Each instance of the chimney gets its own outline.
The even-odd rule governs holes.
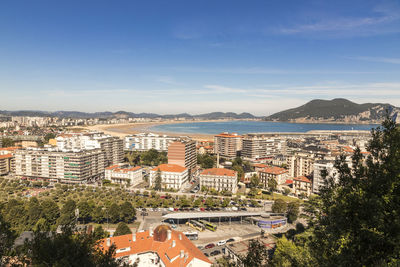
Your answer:
[[[176,245],[176,241],[174,240],[172,240],[172,247],[175,247]]]
[[[180,258],[183,258],[184,256],[184,250],[180,250]]]
[[[110,238],[107,238],[106,244],[109,248],[111,246],[111,242]]]
[[[167,230],[167,240],[170,240],[171,238],[171,230]]]
[[[133,233],[132,236],[132,241],[135,242],[136,240],[136,233]]]
[[[152,237],[153,235],[153,227],[149,227],[149,236]]]

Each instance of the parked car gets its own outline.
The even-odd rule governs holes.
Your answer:
[[[202,246],[197,246],[197,248],[201,250],[205,248]]]
[[[226,240],[220,240],[222,241],[218,241],[217,246],[221,246],[226,244]]]
[[[209,243],[211,244],[208,244],[204,247],[207,249],[209,249],[215,247],[215,244],[213,243]]]
[[[208,253],[204,253],[205,256],[208,257],[209,257],[209,254]]]
[[[212,251],[210,254],[211,256],[215,256],[220,254],[222,253],[218,250],[214,250],[216,251]]]
[[[231,238],[227,240],[226,239],[226,243],[234,242],[236,240],[232,238]]]

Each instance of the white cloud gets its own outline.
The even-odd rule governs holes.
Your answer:
[[[396,64],[400,64],[400,58],[396,58],[380,57],[374,57],[360,56],[358,57],[348,57],[346,58],[352,59],[364,61],[375,62],[385,63]]]

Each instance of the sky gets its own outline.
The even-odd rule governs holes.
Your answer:
[[[71,110],[90,112],[111,111],[149,112],[163,114],[174,114],[184,112],[195,114],[217,111],[248,112],[258,115],[265,115],[301,105],[313,99],[347,98],[357,103],[382,102],[400,106],[400,1],[338,0],[333,1],[237,0],[148,0],[144,1],[124,0],[67,0],[5,0],[0,2],[0,110],[44,110],[48,111]]]

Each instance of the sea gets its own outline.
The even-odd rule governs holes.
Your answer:
[[[179,123],[155,125],[149,128],[150,131],[193,134],[217,134],[223,132],[234,132],[239,134],[273,132],[307,132],[315,130],[341,131],[358,130],[364,130],[369,131],[373,128],[375,128],[380,125],[374,124],[348,124],[326,123],[296,123],[278,122],[234,120],[236,121],[199,122]]]

